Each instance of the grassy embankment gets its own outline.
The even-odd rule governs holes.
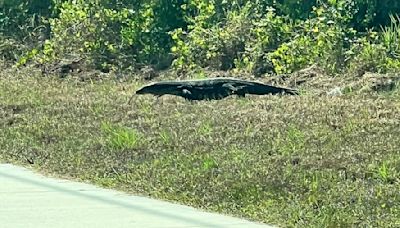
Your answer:
[[[0,76],[0,160],[33,167],[43,172],[69,178],[92,182],[99,185],[162,199],[170,200],[212,211],[226,213],[272,224],[287,226],[325,227],[372,226],[388,227],[400,225],[400,155],[400,98],[397,93],[373,94],[348,94],[338,97],[322,96],[311,93],[296,97],[264,96],[241,99],[233,98],[217,101],[191,103],[175,97],[165,97],[156,103],[152,96],[135,96],[131,105],[127,104],[129,97],[140,83],[123,83],[112,80],[81,82],[71,79],[65,80],[28,75],[28,71],[3,71]]]

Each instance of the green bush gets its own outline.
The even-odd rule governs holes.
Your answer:
[[[158,64],[168,58],[168,54],[170,49],[170,37],[167,32],[171,29],[181,25],[179,13],[175,8],[179,8],[179,1],[165,2],[160,5],[158,1],[123,2],[122,6],[116,2],[93,0],[86,1],[82,0],[60,2],[57,6],[58,16],[54,18],[50,18],[51,38],[47,40],[41,52],[35,59],[41,63],[56,62],[67,58],[84,58],[96,68],[107,71],[112,69],[126,67],[137,64]]]
[[[51,14],[51,0],[34,0],[30,1],[16,0],[4,0],[0,2],[0,58],[9,61],[16,61],[25,53],[38,46],[48,35],[48,26],[43,18],[48,18]]]
[[[361,38],[354,44],[352,48],[355,55],[349,65],[349,70],[354,73],[361,74],[366,71],[383,73],[390,72],[394,72],[400,70],[400,19],[399,17],[391,16],[391,24],[386,27],[382,27],[382,32],[379,33],[375,32],[370,32],[368,35]]]
[[[313,64],[318,64],[328,72],[333,73],[338,72],[344,65],[344,60],[346,49],[349,45],[350,40],[354,35],[354,31],[350,28],[346,28],[346,23],[349,17],[346,13],[337,10],[337,5],[322,5],[313,8],[312,17],[304,21],[299,21],[296,26],[298,29],[294,33],[294,37],[288,42],[282,43],[275,51],[271,52],[268,56],[273,64],[276,73],[291,73],[297,70],[304,68]]]
[[[116,29],[110,29],[115,19],[119,19],[118,16],[125,18],[128,17],[129,11],[121,11],[118,15],[115,11],[102,7],[99,1],[93,0],[89,1],[80,0],[72,2],[67,1],[59,4],[57,8],[59,12],[58,17],[49,19],[52,32],[50,39],[46,40],[42,51],[36,60],[41,63],[56,62],[66,58],[86,58],[102,69],[106,69],[113,60],[113,55],[118,54],[117,49],[119,48],[118,44],[122,43]]]
[[[182,68],[189,66],[189,68],[200,67],[207,67],[216,70],[224,70],[235,69],[242,70],[256,74],[256,75],[271,71],[271,65],[266,58],[266,53],[277,48],[281,42],[288,40],[290,36],[292,28],[289,18],[276,15],[275,9],[271,7],[266,8],[250,1],[243,5],[230,6],[225,12],[224,16],[220,20],[216,15],[218,10],[213,4],[203,5],[199,9],[199,14],[192,19],[187,31],[180,29],[175,30],[172,34],[175,45],[172,50],[176,57],[174,64],[175,67]]]
[[[294,27],[293,26],[293,22],[286,17],[284,17],[277,15],[274,8],[268,8],[267,13],[259,17],[255,20],[253,20],[249,35],[249,39],[245,44],[245,50],[241,56],[235,61],[235,66],[239,69],[253,74],[257,76],[268,72],[270,73],[274,71],[272,62],[268,55],[271,52],[277,49],[281,44],[289,41],[292,35]]]
[[[63,60],[81,58],[94,67],[105,71],[129,68],[140,68],[146,65],[151,65],[158,69],[164,69],[170,66],[173,57],[175,67],[179,69],[208,68],[216,70],[237,70],[259,75],[266,73],[289,73],[312,64],[317,64],[332,73],[343,71],[350,63],[366,60],[368,65],[376,65],[376,69],[397,69],[395,40],[386,34],[393,34],[389,15],[400,14],[400,3],[388,0],[319,0],[304,1],[296,0],[231,0],[173,0],[169,1],[151,0],[130,1],[126,0],[43,0],[21,1],[2,0],[0,4],[0,51],[3,58],[15,61],[18,59],[18,65],[23,65],[31,60],[41,64],[56,64]],[[383,37],[375,43],[366,44],[363,40],[369,30],[380,32],[383,25]],[[371,51],[377,51],[371,56],[386,55],[382,63],[369,63],[368,57]]]
[[[354,1],[350,0],[344,0],[351,3],[354,12],[351,20],[350,25],[359,31],[364,31],[370,28],[378,29],[382,26],[387,26],[391,24],[391,20],[389,15],[394,14],[400,14],[400,2],[391,0],[358,0]]]
[[[189,21],[188,31],[181,28],[176,29],[172,34],[175,45],[172,50],[176,57],[175,66],[179,68],[207,67],[216,70],[225,70],[232,69],[244,70],[256,75],[261,75],[268,72],[283,73],[290,73],[316,63],[330,73],[338,73],[346,67],[349,59],[355,56],[351,54],[351,45],[353,41],[363,35],[350,26],[354,22],[361,19],[354,15],[361,3],[348,0],[309,2],[291,13],[288,9],[294,6],[301,6],[301,1],[284,1],[280,3],[272,3],[268,1],[258,1],[254,3],[249,1],[235,1],[236,7],[226,6],[224,11],[219,9],[223,3],[207,2],[198,0],[196,5],[197,13]]]
[[[199,14],[190,20],[192,22],[188,27],[188,32],[180,28],[171,33],[175,44],[172,48],[172,51],[177,57],[174,63],[177,68],[188,66],[193,67],[197,66],[204,67],[209,67],[218,70],[227,70],[234,67],[234,61],[240,53],[244,51],[245,44],[249,39],[249,33],[251,29],[251,21],[249,17],[252,14],[250,10],[252,5],[248,4],[242,8],[236,8],[227,12],[224,20],[215,22],[213,18],[217,12],[214,4],[210,4],[198,5]]]
[[[5,36],[22,39],[38,27],[43,23],[40,17],[50,17],[51,13],[52,5],[52,0],[33,0],[29,1],[19,0],[4,0],[0,2],[0,33]]]

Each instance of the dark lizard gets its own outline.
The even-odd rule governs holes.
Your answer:
[[[297,95],[298,93],[296,90],[292,89],[272,86],[257,82],[231,78],[208,78],[210,79],[174,81],[164,81],[152,83],[141,88],[135,94],[151,94],[159,97],[167,94],[180,96],[188,100],[203,100],[222,99],[231,95],[236,95],[244,98],[246,94],[264,95],[269,94],[280,94],[282,93],[292,95]]]

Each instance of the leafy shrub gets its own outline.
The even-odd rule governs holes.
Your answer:
[[[319,0],[304,1],[296,0],[231,0],[173,0],[169,1],[149,0],[130,1],[126,0],[34,0],[30,1],[16,0],[2,0],[0,4],[0,51],[4,59],[19,60],[18,64],[22,65],[33,59],[40,64],[55,63],[65,59],[84,59],[94,67],[106,71],[115,69],[134,68],[152,65],[159,69],[164,69],[170,66],[173,57],[175,57],[174,65],[179,69],[189,69],[197,67],[224,70],[234,69],[260,75],[268,72],[289,73],[316,63],[332,73],[342,71],[353,58],[357,58],[353,63],[367,58],[378,44],[377,52],[383,48],[382,54],[376,53],[372,55],[389,55],[384,62],[374,64],[380,69],[397,68],[398,63],[393,54],[393,43],[387,35],[394,33],[386,31],[379,43],[362,43],[365,31],[378,29],[382,26],[387,26],[390,31],[390,13],[400,13],[400,3],[388,0]]]
[[[175,9],[179,7],[179,1],[167,2],[160,4],[156,0],[150,1],[129,2],[109,1],[92,0],[86,1],[82,0],[61,2],[57,5],[58,17],[50,18],[51,38],[47,40],[40,55],[36,56],[39,63],[56,62],[66,58],[85,58],[88,62],[93,64],[96,68],[108,71],[119,67],[128,67],[133,64],[156,64],[168,57],[170,38],[166,31],[180,25],[179,12]]]
[[[52,0],[33,0],[29,1],[19,0],[4,0],[0,2],[0,32],[5,36],[22,39],[35,29],[42,24],[41,17],[49,17],[51,14]]]
[[[45,62],[58,61],[64,58],[79,58],[88,57],[104,67],[107,62],[103,62],[100,58],[108,56],[111,59],[116,48],[112,39],[118,39],[117,35],[114,31],[107,28],[107,24],[111,22],[110,18],[112,13],[106,9],[102,8],[98,1],[87,1],[79,0],[72,2],[64,2],[60,4],[59,9],[60,10],[59,17],[51,19],[50,23],[52,31],[52,35],[51,39],[47,40],[43,49],[43,54],[40,58],[40,62]]]
[[[16,0],[5,0],[0,2],[0,54],[0,58],[10,61],[15,61],[26,52],[33,48],[36,48],[45,38],[48,34],[48,27],[45,20],[42,20],[42,17],[49,17],[51,14],[51,0],[34,0],[30,1]]]
[[[306,1],[298,0],[285,0],[281,1],[277,1],[275,4],[277,5],[275,7],[277,8],[279,12],[277,13],[290,16],[290,18],[295,19],[301,19],[303,20],[308,18],[311,11],[313,7],[317,5],[317,0],[310,0]]]
[[[356,53],[355,57],[352,60],[349,65],[349,71],[358,74],[362,74],[366,71],[385,73],[400,70],[400,59],[399,61],[400,53],[400,17],[391,16],[391,22],[390,26],[382,27],[382,33],[373,32],[369,32],[368,36],[361,37],[353,46],[352,49],[353,49],[352,53]]]
[[[337,10],[337,6],[333,5],[322,5],[319,7],[314,7],[312,17],[304,21],[297,22],[298,29],[295,33],[294,37],[288,42],[282,43],[279,48],[269,54],[270,59],[273,64],[276,73],[290,73],[316,63],[329,72],[334,73],[343,67],[344,63],[344,54],[348,45],[349,39],[354,31],[350,28],[346,28],[346,22],[349,16]]]
[[[263,71],[269,65],[264,63],[265,58],[265,53],[277,47],[279,43],[288,38],[291,28],[290,23],[283,17],[276,15],[273,8],[266,8],[267,13],[263,12],[263,7],[249,1],[242,5],[238,4],[234,7],[227,8],[224,15],[220,18],[216,17],[217,11],[216,7],[212,4],[199,6],[199,14],[192,19],[187,31],[180,29],[175,30],[172,34],[175,45],[172,49],[177,58],[174,63],[176,67],[181,68],[188,66],[192,68],[197,66],[202,67],[207,67],[217,70],[226,70],[235,68],[251,72],[259,70]]]
[[[247,34],[244,29],[248,26],[242,24],[247,23],[246,12],[247,8],[241,11],[239,9],[227,12],[226,21],[219,21],[214,17],[218,14],[214,2],[195,1],[183,6],[188,16],[188,31],[179,28],[170,33],[175,44],[172,48],[172,52],[177,56],[174,65],[179,68],[186,66],[193,68],[197,66],[204,67],[210,67],[214,69],[227,69],[231,68],[235,54],[240,50],[243,45],[243,35]],[[192,11],[197,11],[197,14],[191,15]],[[233,20],[239,24],[232,23]]]
[[[257,76],[274,70],[271,60],[267,57],[269,53],[275,50],[283,43],[288,41],[292,35],[293,29],[293,23],[288,18],[276,15],[274,8],[268,8],[267,13],[259,17],[252,22],[252,26],[250,30],[250,38],[245,44],[245,51],[235,62],[236,67],[247,72],[253,73]]]
[[[341,0],[349,2],[353,5],[354,12],[353,13],[352,20],[350,21],[350,25],[359,31],[364,31],[371,28],[379,29],[382,26],[387,26],[391,24],[391,20],[389,15],[394,14],[400,14],[400,1],[384,0],[358,0],[354,1],[350,0]]]

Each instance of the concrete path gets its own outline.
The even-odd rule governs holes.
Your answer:
[[[200,227],[231,228],[240,227],[248,228],[259,227],[272,227],[222,215],[203,212],[189,207],[137,196],[131,196],[120,192],[102,189],[87,184],[45,177],[22,168],[7,164],[0,164],[0,228],[28,228],[32,227],[43,228],[60,228],[64,227],[79,228],[98,228],[137,227],[143,228],[160,227],[167,228]]]

